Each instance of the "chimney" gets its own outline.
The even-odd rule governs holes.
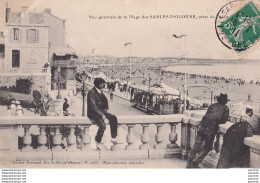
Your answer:
[[[6,3],[6,17],[4,18],[6,18],[5,22],[8,23],[9,18],[11,9],[9,8],[8,7],[8,3]]]
[[[22,7],[21,8],[21,13],[25,13],[28,9],[29,8],[24,6]]]
[[[49,8],[45,8],[45,12],[49,12],[47,13],[51,14],[51,9]]]

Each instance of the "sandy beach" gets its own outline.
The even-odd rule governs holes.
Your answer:
[[[146,65],[139,63],[132,64],[132,79],[135,84],[144,85],[148,86],[149,84],[148,78],[151,78],[150,85],[152,85],[160,82],[176,89],[180,89],[184,87],[184,82],[185,74],[179,74],[185,72],[192,74],[198,73],[203,74],[207,74],[208,78],[200,77],[190,77],[192,76],[187,74],[186,85],[204,85],[213,88],[213,96],[218,95],[221,93],[227,93],[230,100],[229,105],[237,106],[238,105],[243,104],[243,106],[247,106],[259,111],[260,97],[260,86],[258,82],[260,77],[257,71],[259,63],[241,63],[237,64],[233,63],[220,64],[214,63],[195,65],[191,63],[186,66],[187,70],[185,70],[185,66],[179,64],[174,66],[162,67],[159,65]],[[101,67],[101,71],[109,78],[116,79],[126,82],[130,74],[130,65],[121,66],[115,65],[108,67]],[[198,99],[206,103],[210,103],[210,91],[206,88],[191,87],[188,90],[189,97]],[[228,84],[225,80],[215,79],[213,76],[223,77],[231,80]],[[162,71],[172,71],[172,73],[161,74]],[[215,72],[211,71],[215,67]],[[228,70],[230,70],[229,76],[228,74]],[[237,68],[244,68],[242,70]],[[244,81],[241,83],[238,81]]]

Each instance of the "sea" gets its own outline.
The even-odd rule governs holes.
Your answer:
[[[221,61],[215,60],[188,60],[186,63],[186,67],[185,64],[184,64],[167,67],[165,70],[168,71],[180,72],[185,73],[202,75],[213,76],[225,77],[226,78],[241,79],[247,82],[253,81],[254,82],[260,81],[260,61],[227,61],[219,60]]]

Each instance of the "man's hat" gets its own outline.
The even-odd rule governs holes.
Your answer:
[[[66,98],[63,99],[66,101],[68,101],[68,99]]]
[[[95,77],[94,84],[97,88],[101,83],[106,83],[104,79],[100,77],[96,78]]]
[[[229,100],[227,94],[220,93],[219,97],[218,95],[217,97],[217,101],[222,104],[226,104]]]

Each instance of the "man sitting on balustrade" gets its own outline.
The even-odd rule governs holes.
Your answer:
[[[97,147],[98,150],[102,150],[106,148],[101,144],[102,137],[106,128],[105,120],[108,120],[110,125],[111,133],[111,137],[112,137],[111,141],[114,145],[118,143],[117,136],[117,124],[118,124],[116,116],[109,113],[108,110],[109,106],[108,105],[108,101],[102,90],[104,88],[105,80],[101,78],[95,78],[94,83],[94,87],[88,92],[87,97],[87,116],[98,125],[98,129],[97,134],[95,138]]]
[[[224,94],[220,93],[221,94],[217,98],[218,103],[213,103],[215,104],[210,105],[207,111],[199,125],[197,133],[197,135],[195,143],[192,149],[190,150],[187,163],[186,168],[198,168],[198,165],[212,148],[215,136],[216,136],[218,130],[218,126],[225,123],[228,119],[229,115],[229,108],[225,104],[229,101],[227,95],[228,94]],[[205,144],[202,150],[200,150],[203,142],[205,142]]]

